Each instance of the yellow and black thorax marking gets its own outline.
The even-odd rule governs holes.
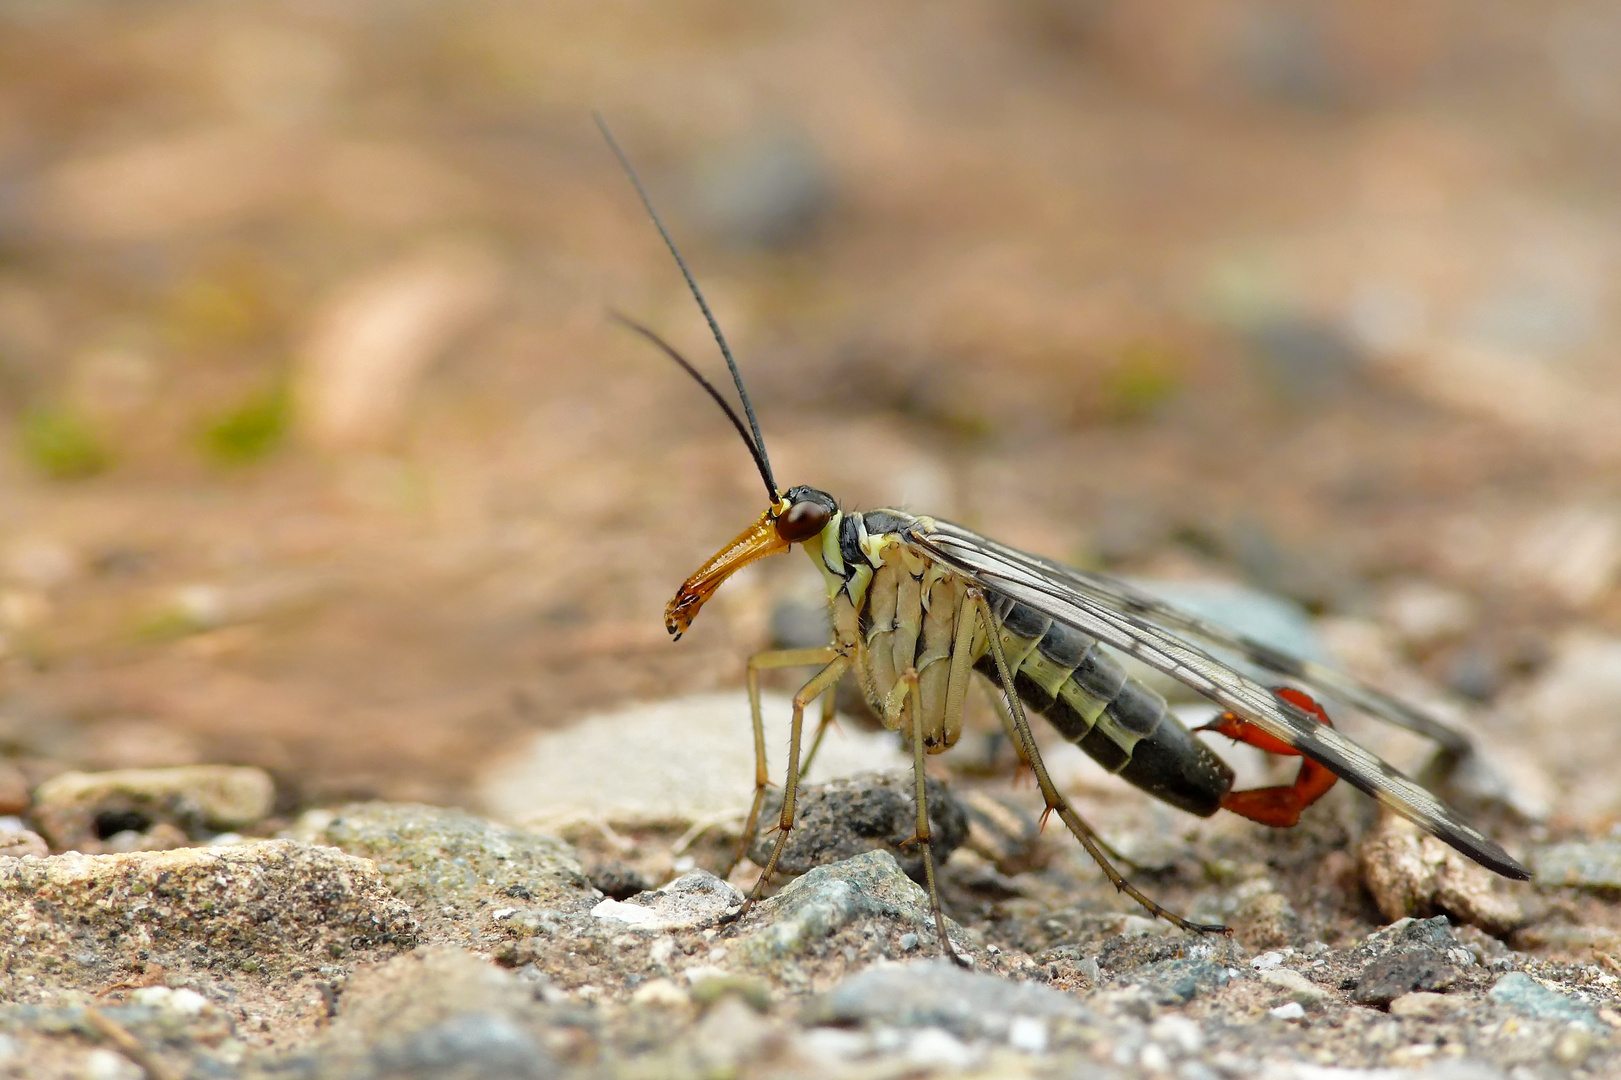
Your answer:
[[[804,546],[827,586],[834,643],[850,658],[867,701],[888,727],[910,731],[912,718],[903,714],[905,674],[915,670],[918,681],[917,708],[928,752],[940,752],[955,744],[961,734],[960,715],[947,707],[947,685],[959,619],[969,618],[968,581],[906,541],[911,530],[933,530],[936,522],[891,508],[862,512],[835,512],[824,529]],[[1215,813],[1233,781],[1232,771],[1170,713],[1162,696],[1132,679],[1096,640],[994,591],[985,589],[1020,700],[1110,771],[1177,807],[1205,816]],[[994,682],[1000,681],[982,628],[976,628],[970,659],[975,669]]]

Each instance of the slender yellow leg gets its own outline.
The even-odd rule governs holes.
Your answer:
[[[1053,784],[1038,750],[1014,686],[1014,679],[1001,646],[1000,635],[993,632],[987,636],[1015,727],[1015,746],[1022,749],[1024,757],[1034,772],[1048,810],[1056,813],[1091,856],[1116,888],[1130,896],[1152,914],[1168,921],[1182,929],[1195,932],[1231,933],[1224,925],[1194,923],[1160,906],[1125,879],[1108,859],[1094,830],[1072,809]],[[994,628],[996,623],[982,590],[971,588],[970,597],[986,628]]]
[[[822,744],[825,734],[834,723],[837,699],[834,690],[830,690],[822,696],[822,715],[810,747],[805,756],[798,776],[802,782],[805,779]]]
[[[753,800],[744,827],[738,851],[722,876],[727,876],[744,857],[753,841],[765,792],[770,783],[761,711],[759,672],[763,670],[797,666],[826,665],[839,655],[837,647],[831,645],[817,648],[768,651],[751,656],[747,666],[747,690],[750,703],[755,755],[755,787]]]
[[[906,689],[907,707],[911,721],[910,735],[913,753],[916,818],[915,840],[922,852],[927,891],[940,945],[944,953],[960,966],[969,967],[969,962],[956,952],[949,938],[938,891],[935,862],[932,851],[932,832],[929,818],[926,789],[924,723],[918,696],[918,677],[915,669],[909,668],[901,678]],[[950,686],[948,681],[947,703],[951,701]]]
[[[779,833],[765,867],[739,915],[744,914],[761,895],[775,869],[793,827],[799,775],[803,714],[805,707],[819,696],[831,690],[847,669],[850,661],[830,646],[829,651],[834,653],[833,658],[794,695],[790,733],[789,758],[784,782],[783,803],[779,819]]]

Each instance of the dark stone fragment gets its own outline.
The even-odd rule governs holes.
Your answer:
[[[869,851],[889,850],[909,877],[921,882],[923,875],[922,857],[917,845],[911,842],[916,832],[916,811],[913,798],[914,785],[911,770],[897,770],[881,773],[869,773],[800,788],[797,803],[797,819],[777,868],[792,875]],[[933,852],[938,866],[967,838],[968,813],[943,782],[930,777],[926,782]],[[749,857],[763,866],[777,837],[766,830],[776,822],[781,806],[780,790],[768,796],[760,818],[762,826],[749,851]]]
[[[1368,1006],[1385,1007],[1396,998],[1414,990],[1439,991],[1453,985],[1461,975],[1460,969],[1450,962],[1444,953],[1434,948],[1415,947],[1395,949],[1376,959],[1364,969],[1350,996],[1355,1003]]]

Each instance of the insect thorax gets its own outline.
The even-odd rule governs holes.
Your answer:
[[[836,514],[820,535],[806,544],[807,551],[825,579],[834,641],[852,660],[857,678],[874,712],[890,727],[901,727],[909,719],[901,710],[907,673],[915,670],[918,681],[916,710],[922,718],[924,743],[932,752],[947,749],[960,735],[959,717],[947,717],[946,694],[956,625],[966,598],[966,581],[905,542],[904,531],[917,526],[932,527],[933,522],[895,509]]]

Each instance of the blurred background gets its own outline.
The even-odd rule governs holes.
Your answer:
[[[858,508],[899,502],[1054,557],[1131,574],[1241,581],[1303,604],[1343,662],[1404,692],[1452,702],[1566,818],[1595,823],[1621,814],[1621,665],[1621,291],[1621,9],[1612,3],[969,0],[901,4],[743,2],[90,3],[13,0],[0,10],[0,783],[17,791],[59,769],[235,760],[271,769],[289,805],[360,795],[463,801],[484,765],[529,734],[620,703],[741,684],[744,655],[765,644],[784,598],[814,599],[819,584],[797,555],[734,580],[679,647],[667,642],[661,609],[680,580],[763,509],[759,478],[724,418],[670,363],[605,318],[615,308],[656,327],[719,379],[724,371],[676,271],[590,119],[600,108],[639,167],[742,359],[780,482],[817,484]]]

